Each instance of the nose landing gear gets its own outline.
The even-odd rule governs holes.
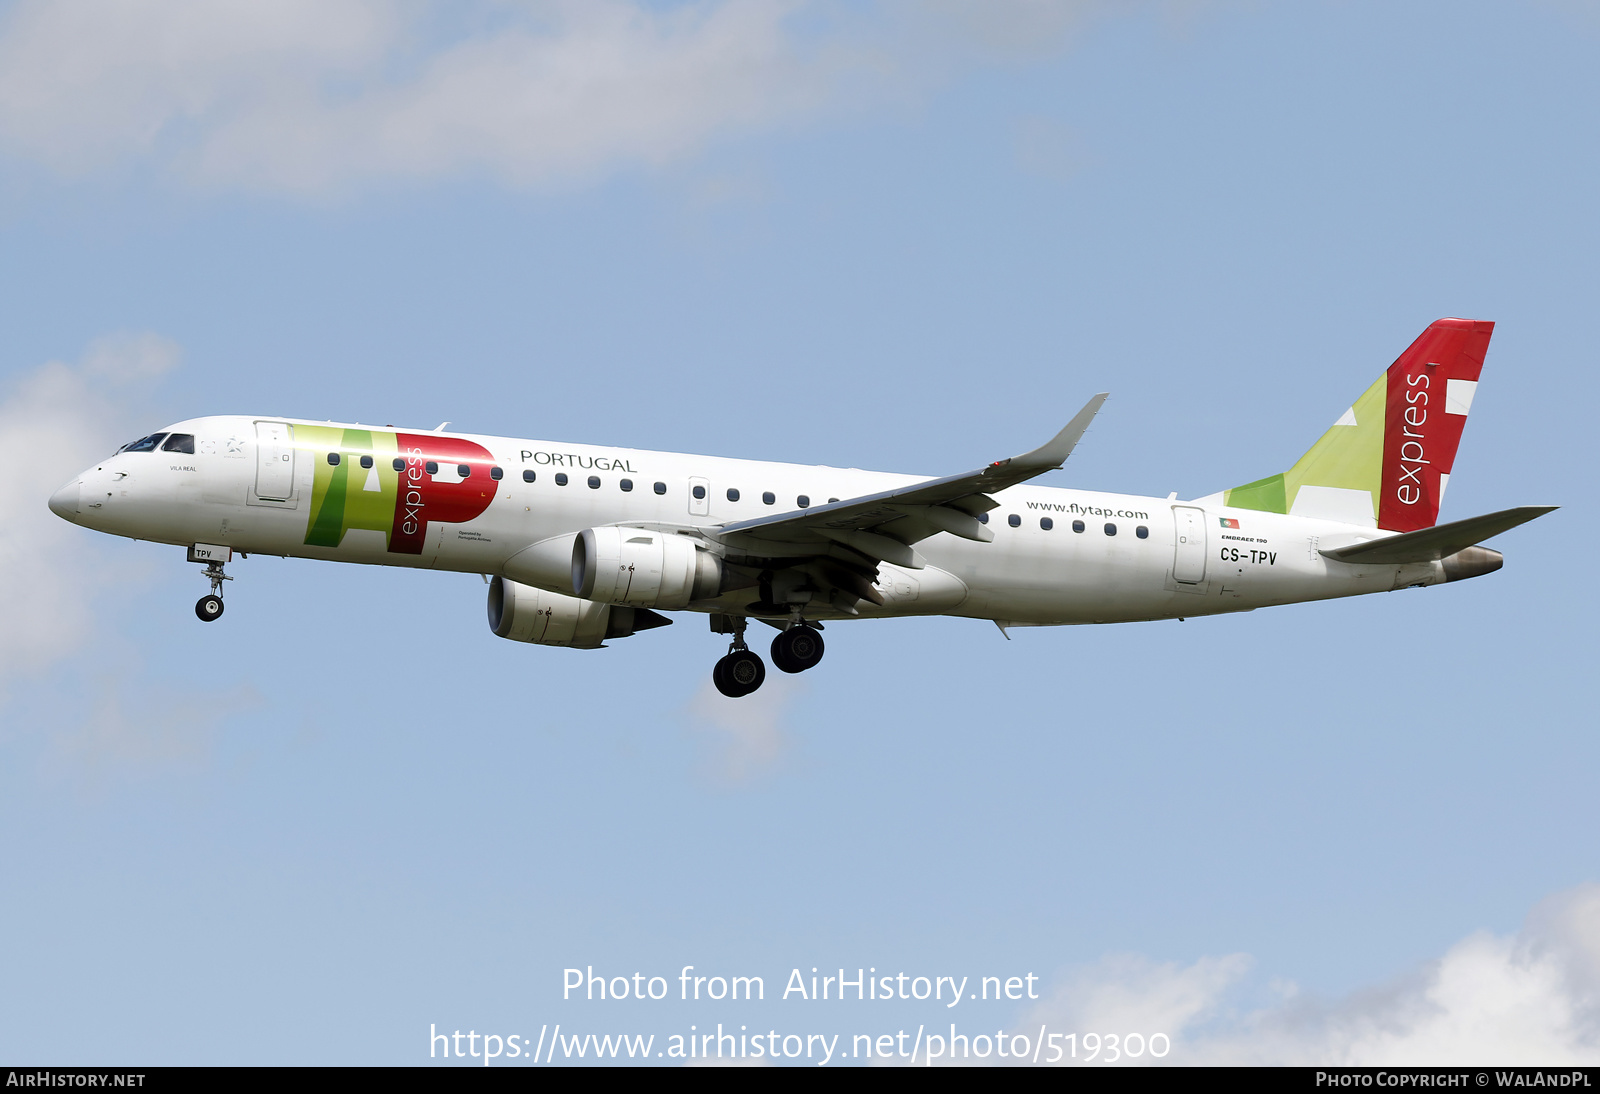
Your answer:
[[[231,560],[231,549],[212,545],[195,545],[189,549],[189,561],[205,563],[205,575],[211,583],[211,592],[196,602],[195,609],[196,616],[203,622],[211,622],[223,615],[222,583],[233,579],[223,571],[225,563]]]
[[[223,614],[224,608],[222,597],[222,582],[233,579],[225,574],[222,562],[209,562],[206,567],[205,574],[210,580],[213,591],[196,602],[195,611],[197,616],[201,621],[209,622],[218,619]]]

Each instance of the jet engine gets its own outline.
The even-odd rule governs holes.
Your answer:
[[[489,626],[497,636],[515,641],[587,649],[600,648],[606,639],[626,637],[640,631],[671,624],[672,620],[645,608],[605,604],[538,589],[496,576],[490,584],[487,606]]]
[[[641,608],[680,609],[693,601],[717,596],[722,580],[722,560],[684,536],[636,528],[612,526],[586,529],[575,539],[572,556],[573,591],[582,599]]]

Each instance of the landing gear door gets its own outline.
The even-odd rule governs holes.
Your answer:
[[[293,500],[295,481],[295,455],[292,426],[283,422],[256,421],[257,463],[255,498],[259,501],[285,503]]]
[[[1173,576],[1176,582],[1184,584],[1197,584],[1204,581],[1207,557],[1205,512],[1197,507],[1173,506],[1175,522],[1175,554]]]
[[[700,477],[690,477],[689,482],[689,514],[699,516],[709,516],[710,502],[710,485],[708,480]]]

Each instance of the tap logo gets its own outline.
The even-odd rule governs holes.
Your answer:
[[[389,553],[422,555],[431,523],[467,523],[485,512],[496,495],[498,484],[490,475],[494,456],[480,445],[460,438],[304,425],[295,427],[296,445],[313,453],[315,471],[305,544],[337,548],[351,528],[384,532]]]

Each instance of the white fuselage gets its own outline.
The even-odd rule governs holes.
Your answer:
[[[193,453],[119,452],[91,468],[52,501],[52,507],[81,525],[113,534],[179,545],[220,544],[241,552],[503,575],[507,561],[539,540],[610,524],[705,529],[922,482],[919,476],[429,431],[402,431],[292,419],[216,416],[177,423],[166,432],[194,435]],[[1441,564],[1355,565],[1328,560],[1318,552],[1385,535],[1374,528],[1166,499],[1019,484],[993,495],[1000,506],[986,515],[995,539],[985,544],[941,532],[916,545],[928,566],[916,570],[882,564],[877,584],[885,605],[860,604],[862,616],[947,614],[1037,625],[1113,622],[1205,615],[1445,581]],[[316,472],[342,449],[350,511],[395,512],[393,529],[372,518],[314,531],[311,522],[327,488]],[[420,474],[425,459],[428,488],[472,500],[464,520],[432,519],[426,507],[406,513],[404,460]],[[737,612],[751,596],[749,589],[690,605],[701,612]],[[479,449],[462,481],[456,455],[463,447]],[[366,452],[347,442],[352,433],[374,437]],[[573,588],[551,579],[545,587],[570,595]],[[271,422],[291,427],[273,435]]]

